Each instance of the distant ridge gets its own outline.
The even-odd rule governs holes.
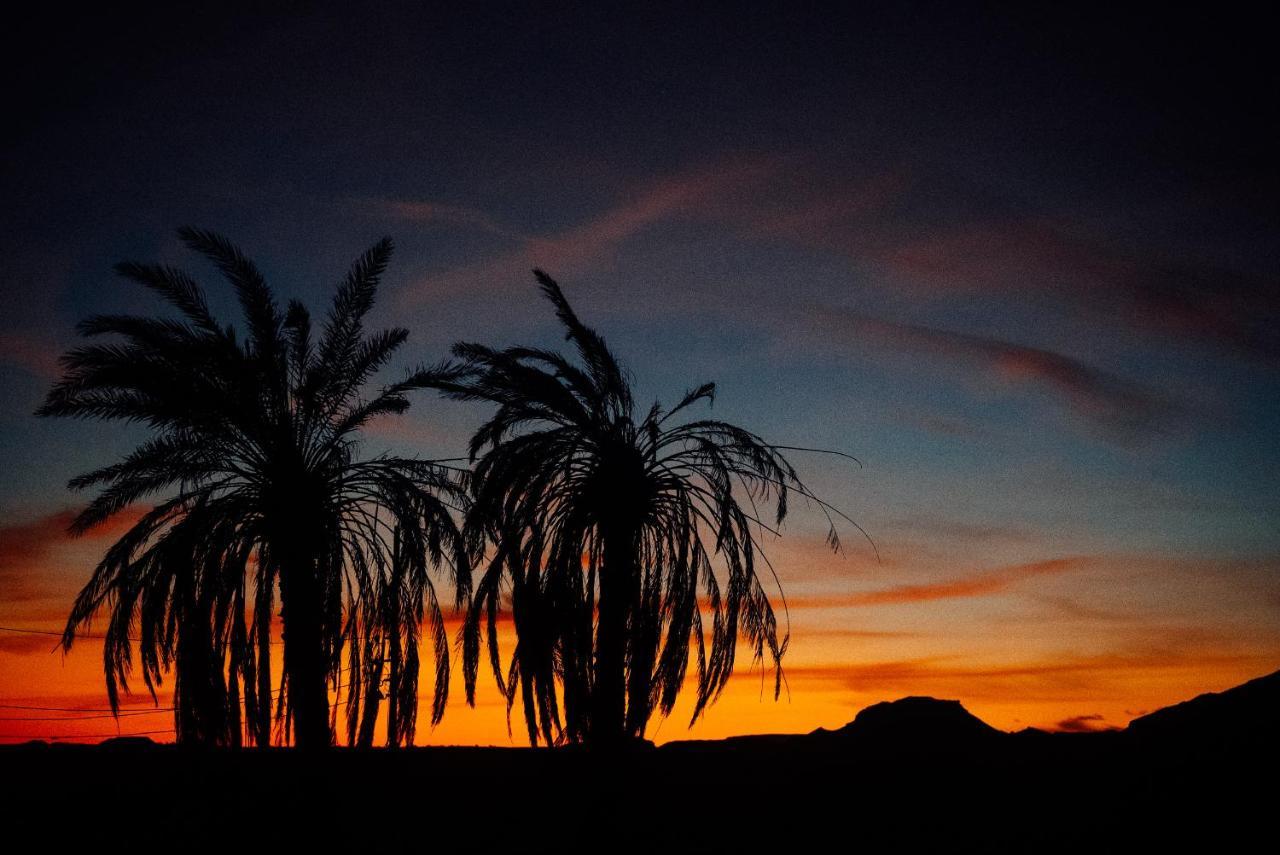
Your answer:
[[[1165,751],[1170,743],[1207,749],[1265,749],[1280,752],[1280,670],[1218,693],[1207,693],[1134,719],[1126,728],[1078,732],[1059,732],[1030,727],[1014,732],[999,731],[967,710],[960,701],[916,695],[874,704],[859,711],[850,722],[832,731],[821,727],[809,733],[754,734],[707,740],[676,740],[657,747],[647,740],[635,749],[670,753],[702,750],[830,752],[837,744],[846,745],[856,753],[886,749],[898,752],[981,749],[1020,750],[1015,746],[1068,746],[1073,752],[1085,744],[1102,751],[1107,746],[1127,744],[1140,750],[1145,746]],[[153,742],[149,737],[123,737],[104,740],[98,747],[137,749],[174,747]],[[17,745],[0,746],[0,753],[44,748],[51,745],[38,739]],[[440,746],[421,750],[483,752],[483,748]],[[63,743],[56,747],[70,750],[94,747]],[[590,753],[578,748],[570,753]]]
[[[146,736],[119,736],[106,739],[99,743],[99,745],[107,748],[130,749],[147,749],[157,747],[158,743]]]
[[[984,740],[1005,734],[973,715],[957,700],[942,700],[929,697],[913,696],[889,702],[878,703],[861,710],[850,723],[834,731],[815,731],[843,737],[882,742],[968,743],[976,739]]]
[[[1173,739],[1196,742],[1237,743],[1277,742],[1277,723],[1280,719],[1280,670],[1222,692],[1204,694],[1133,720],[1125,732],[1143,739]]]
[[[1274,749],[1280,742],[1280,670],[1219,693],[1205,694],[1135,719],[1125,730],[1103,730],[1085,733],[1058,733],[1029,727],[1012,734],[995,728],[968,711],[960,701],[914,696],[873,704],[858,712],[852,721],[832,731],[821,727],[807,734],[765,734],[731,737],[720,740],[691,740],[668,743],[663,750],[704,750],[720,748],[735,750],[842,751],[844,744],[859,754],[884,751],[911,752],[1018,750],[1015,746],[1039,746],[1056,750],[1077,750],[1083,745],[1093,746],[1090,750],[1107,750],[1107,746],[1126,744],[1155,747],[1173,741],[1206,749],[1247,747]]]
[[[920,749],[934,752],[955,749],[965,751],[971,748],[990,745],[992,739],[1009,735],[987,724],[964,708],[959,700],[943,700],[922,696],[911,696],[892,701],[876,703],[858,712],[852,721],[834,730],[819,728],[807,734],[762,734],[735,736],[716,740],[681,740],[670,742],[659,749],[667,751],[703,750],[744,750],[829,751],[835,743],[848,746],[859,751],[876,751],[882,749],[911,752]]]

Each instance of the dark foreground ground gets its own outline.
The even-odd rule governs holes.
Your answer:
[[[1144,750],[1125,744],[1125,734],[1014,736],[1000,749],[859,751],[777,744],[667,747],[608,758],[564,750],[432,748],[397,752],[336,750],[318,757],[283,750],[205,753],[166,747],[141,748],[69,746],[0,750],[5,835],[11,843],[26,835],[59,846],[117,841],[143,850],[247,843],[439,847],[477,851],[753,851],[764,846],[796,851],[933,847],[1027,849],[1049,846],[1111,850],[1122,844],[1156,847],[1195,839],[1234,849],[1258,831],[1271,836],[1280,794],[1276,751],[1226,754]]]
[[[1191,844],[1219,851],[1271,851],[1280,804],[1280,743],[1274,735],[1274,708],[1254,701],[1218,709],[1201,705],[1123,732],[1086,734],[1004,733],[990,729],[952,702],[915,699],[871,708],[842,730],[800,736],[754,737],[710,743],[679,743],[604,756],[580,750],[435,748],[400,751],[339,749],[312,755],[288,750],[201,752],[166,746],[19,746],[0,749],[0,808],[7,845],[26,839],[61,850],[75,844],[175,851],[307,846],[315,852],[340,847],[417,851],[598,852],[992,850],[1154,850]],[[1274,674],[1264,688],[1273,698],[1280,684]]]

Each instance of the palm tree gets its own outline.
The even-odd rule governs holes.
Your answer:
[[[468,450],[474,465],[467,535],[474,548],[486,539],[495,545],[463,625],[465,686],[472,704],[484,623],[492,669],[510,710],[519,692],[531,743],[580,742],[609,745],[641,737],[654,710],[670,715],[684,682],[692,644],[696,647],[697,685],[691,725],[723,690],[734,666],[737,641],[743,637],[761,668],[767,655],[773,668],[775,698],[782,688],[781,660],[788,644],[756,569],[767,563],[759,538],[783,522],[792,491],[835,511],[808,491],[778,447],[743,429],[719,420],[673,420],[693,404],[714,399],[714,384],[698,385],[667,412],[656,403],[638,419],[627,375],[601,337],[577,318],[555,280],[533,271],[577,351],[579,365],[555,351],[521,346],[498,350],[468,342],[456,345],[457,373],[432,381],[447,397],[496,403],[497,412],[474,433]],[[517,638],[511,660],[504,668],[498,648],[497,621],[505,586]],[[773,505],[769,523],[759,518],[758,504]],[[833,525],[827,538],[834,549],[840,545]],[[711,621],[708,645],[704,609]]]
[[[467,498],[460,479],[440,463],[388,456],[359,459],[357,440],[370,419],[407,410],[407,394],[450,376],[438,369],[420,369],[364,398],[360,391],[408,337],[400,327],[366,335],[363,325],[393,247],[386,238],[361,255],[338,288],[322,330],[314,337],[309,311],[295,300],[282,312],[256,267],[223,237],[189,227],[178,232],[185,245],[212,261],[233,286],[244,315],[244,336],[214,320],[200,286],[183,272],[165,266],[122,263],[115,270],[157,293],[179,311],[181,317],[93,316],[78,325],[82,336],[117,338],[76,347],[63,357],[64,373],[37,414],[145,423],[153,436],[124,458],[71,480],[70,487],[100,489],[71,527],[78,534],[147,497],[164,494],[107,552],[74,603],[61,643],[66,651],[97,612],[108,611],[103,668],[112,709],[132,672],[134,632],[143,679],[153,696],[166,670],[175,669],[175,722],[179,740],[229,744],[240,741],[242,700],[250,742],[270,744],[273,713],[284,739],[304,748],[331,744],[330,690],[339,691],[344,640],[352,652],[350,692],[357,693],[371,676],[358,660],[359,639],[370,633],[393,635],[414,647],[393,684],[400,732],[412,732],[417,696],[416,642],[425,611],[435,644],[436,672],[432,722],[442,716],[448,687],[448,643],[430,572],[447,569],[458,608],[470,598],[470,563],[454,513]],[[283,675],[273,690],[269,644],[277,585],[283,626]],[[404,599],[395,612],[365,606],[394,584]]]

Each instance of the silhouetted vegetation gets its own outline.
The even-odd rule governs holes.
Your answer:
[[[220,235],[184,228],[181,240],[215,264],[235,289],[244,317],[244,333],[216,321],[199,286],[185,273],[165,266],[122,263],[116,271],[167,299],[180,318],[96,315],[78,326],[90,342],[63,356],[64,373],[38,414],[146,423],[154,435],[122,460],[72,479],[72,488],[100,490],[72,527],[82,533],[143,498],[160,497],[107,552],[74,604],[61,643],[67,651],[96,614],[107,611],[103,669],[113,711],[137,661],[151,695],[172,669],[176,731],[182,743],[268,745],[273,737],[305,747],[330,745],[337,716],[329,695],[345,689],[347,743],[370,747],[385,702],[388,746],[413,743],[424,623],[434,651],[433,724],[443,716],[449,685],[450,645],[431,573],[447,570],[455,608],[466,612],[460,639],[468,701],[473,703],[483,637],[509,712],[520,697],[531,742],[613,745],[642,738],[653,713],[671,714],[693,661],[697,683],[691,722],[718,698],[733,672],[738,642],[746,641],[756,666],[772,665],[777,698],[787,641],[757,570],[769,566],[760,539],[783,523],[792,493],[834,511],[807,489],[778,447],[724,420],[687,418],[686,410],[715,396],[711,382],[694,388],[668,411],[658,404],[637,412],[628,377],[598,334],[581,323],[553,279],[534,271],[576,351],[576,362],[553,350],[457,344],[454,363],[419,369],[365,399],[360,390],[409,336],[398,328],[367,335],[363,326],[392,249],[387,239],[365,252],[342,283],[318,337],[306,308],[294,300],[283,311],[255,266]],[[356,438],[370,418],[407,410],[407,393],[431,387],[455,399],[493,402],[498,408],[469,441],[470,472],[436,462],[384,456],[358,460]],[[517,642],[505,666],[499,650],[497,622],[508,589]],[[272,681],[270,647],[277,589],[283,626],[283,671],[278,688]],[[471,563],[487,551],[487,566],[471,598]]]
[[[692,658],[697,670],[693,721],[720,695],[733,670],[739,636],[748,644],[756,664],[773,666],[775,698],[782,688],[781,661],[788,645],[758,572],[767,563],[759,538],[784,521],[791,492],[817,501],[779,450],[751,432],[715,419],[683,420],[689,407],[714,399],[714,384],[700,384],[667,411],[659,403],[638,411],[627,375],[601,337],[581,322],[552,278],[534,271],[575,349],[576,361],[554,351],[530,347],[493,348],[465,342],[454,347],[462,369],[429,381],[451,398],[495,403],[498,409],[472,436],[468,450],[474,465],[466,532],[473,550],[487,540],[494,546],[464,623],[463,644],[467,696],[472,702],[484,634],[494,675],[510,706],[520,697],[531,742],[610,744],[642,738],[653,712],[672,712]],[[497,621],[507,586],[517,641],[505,666],[499,653]],[[829,542],[839,547],[833,526]]]
[[[214,319],[200,286],[182,271],[159,265],[120,263],[117,272],[159,294],[181,314],[179,318],[102,315],[82,321],[78,332],[94,340],[63,356],[64,373],[38,414],[143,423],[154,435],[125,458],[71,480],[72,488],[99,490],[72,528],[82,533],[145,497],[161,498],[110,548],[73,605],[62,642],[67,651],[97,612],[108,612],[103,665],[112,709],[132,672],[135,632],[143,680],[152,694],[172,667],[178,741],[239,745],[242,727],[253,744],[269,744],[275,719],[282,739],[306,748],[331,744],[330,691],[341,688],[343,647],[349,652],[348,709],[354,713],[350,738],[368,745],[379,704],[360,701],[380,694],[387,660],[391,744],[412,742],[418,697],[418,646],[424,622],[435,652],[433,723],[442,716],[449,684],[449,645],[431,571],[447,572],[456,607],[469,602],[470,562],[453,515],[467,500],[460,473],[434,462],[387,456],[359,459],[355,440],[370,418],[406,411],[409,393],[448,378],[438,369],[420,369],[364,398],[361,390],[409,336],[401,327],[366,335],[363,325],[393,246],[384,239],[361,256],[341,283],[318,335],[306,308],[294,300],[282,311],[257,268],[226,240],[210,232],[182,229],[183,243],[212,261],[233,286],[243,313],[244,335]],[[269,644],[277,585],[283,624],[283,673],[277,690],[272,681]]]

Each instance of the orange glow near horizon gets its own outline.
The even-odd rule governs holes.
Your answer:
[[[959,700],[973,713],[999,729],[1117,727],[1146,712],[1210,691],[1219,691],[1280,668],[1280,642],[1273,630],[1274,563],[1264,560],[1174,558],[1156,554],[1043,554],[1021,544],[984,543],[985,560],[960,562],[939,544],[926,540],[882,543],[883,560],[831,553],[819,536],[800,533],[777,540],[768,553],[788,596],[773,596],[781,631],[791,628],[783,695],[774,702],[772,672],[753,667],[750,650],[740,644],[736,672],[721,697],[692,728],[687,726],[694,692],[686,690],[670,719],[652,719],[647,736],[657,742],[840,727],[869,704],[916,694]],[[144,733],[160,741],[172,739],[172,715],[157,710],[140,679],[133,680],[120,717],[64,719],[65,713],[19,707],[106,709],[99,639],[81,638],[67,656],[56,650],[56,635],[0,631],[0,743],[39,738],[94,741],[107,735]],[[0,566],[7,584],[0,592],[0,627],[59,633],[73,598],[104,551],[137,516],[135,508],[73,540],[66,535],[70,510],[0,528]],[[464,704],[460,656],[453,650],[449,709],[436,728],[420,716],[418,744],[526,745],[527,737],[520,706],[513,709],[509,733],[505,705],[483,660],[474,710]],[[423,650],[422,711],[429,711],[431,653]],[[505,619],[499,628],[504,660],[513,646],[512,625]],[[168,706],[171,682],[160,687],[158,706]],[[449,619],[449,636],[455,639],[459,621]],[[346,739],[340,704],[338,739]]]
[[[822,637],[797,637],[793,650],[812,655],[788,657],[785,692],[774,702],[772,672],[764,676],[743,662],[720,699],[693,728],[686,728],[692,691],[686,691],[670,719],[654,718],[647,735],[657,743],[686,739],[713,739],[753,733],[796,733],[842,726],[867,705],[914,694],[959,699],[974,714],[998,728],[1010,731],[1032,726],[1055,730],[1064,722],[1087,719],[1103,726],[1122,726],[1139,715],[1207,691],[1219,691],[1275,669],[1276,655],[1203,653],[1199,656],[1026,661],[986,665],[956,665],[957,656],[817,665],[815,661],[848,651],[823,644]],[[4,743],[56,737],[61,741],[94,741],[114,735],[146,734],[157,741],[172,741],[172,715],[159,709],[172,703],[168,685],[160,687],[155,703],[140,685],[122,699],[121,719],[109,716],[100,669],[100,643],[87,638],[68,656],[33,650],[20,654],[6,644],[0,656],[0,682],[5,688],[2,705],[68,707],[93,711],[94,718],[49,720],[78,714],[16,709],[2,709]],[[505,704],[488,672],[480,675],[475,709],[465,706],[459,663],[454,663],[449,707],[443,721],[434,728],[421,716],[417,745],[527,745],[520,705],[513,708],[508,736]],[[339,704],[338,740],[344,740],[344,718]],[[431,698],[424,692],[420,709],[425,717]],[[385,736],[384,724],[378,725],[379,743]]]
[[[782,696],[774,702],[772,672],[752,666],[750,652],[740,645],[737,671],[722,696],[693,728],[687,727],[693,693],[687,690],[670,719],[653,719],[647,736],[657,742],[840,727],[867,705],[914,694],[957,699],[978,717],[1001,729],[1123,726],[1134,717],[1207,691],[1219,691],[1278,668],[1280,646],[1267,639],[1264,623],[1253,622],[1237,591],[1202,589],[1202,605],[1237,610],[1234,624],[1196,620],[1195,610],[1176,606],[1180,563],[1141,557],[1058,558],[1006,563],[940,577],[921,565],[852,573],[801,539],[791,550],[779,548],[776,563],[787,584],[792,639],[784,664],[786,682]],[[172,716],[157,709],[137,679],[117,721],[106,715],[99,639],[83,638],[63,657],[52,635],[0,632],[0,743],[56,737],[64,741],[95,741],[109,735],[147,734],[158,741],[172,740]],[[525,726],[519,705],[513,710],[509,735],[504,702],[483,662],[474,710],[465,705],[459,656],[454,650],[449,709],[438,727],[420,718],[417,744],[526,745]],[[33,590],[25,598],[6,603],[0,625],[55,633],[75,588],[59,585]],[[88,557],[107,542],[113,528],[71,543],[9,548],[50,569],[43,577],[75,581],[48,562]],[[1159,572],[1169,578],[1165,593],[1144,603],[1123,582]],[[1088,601],[1088,590],[1108,589],[1131,609],[1125,614]],[[64,719],[64,713],[7,707],[75,707],[103,717]],[[424,651],[423,711],[429,710],[429,651]],[[500,632],[504,657],[512,645],[511,627],[507,621]],[[169,683],[160,688],[158,707],[169,705]],[[346,739],[340,706],[338,740]]]

